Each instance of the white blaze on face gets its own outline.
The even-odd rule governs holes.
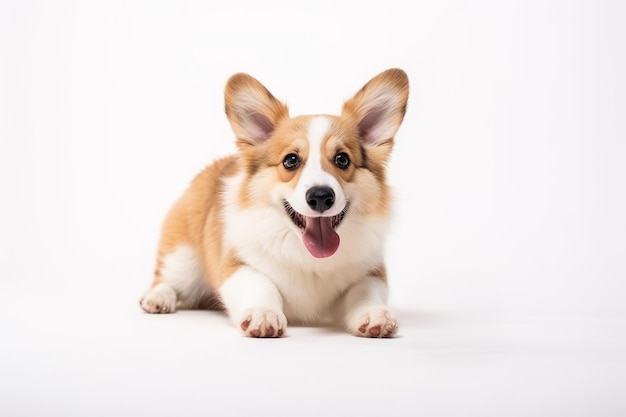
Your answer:
[[[322,148],[324,140],[332,123],[327,117],[321,116],[317,116],[312,118],[308,127],[308,132],[309,151],[307,160],[304,162],[304,167],[294,192],[288,200],[290,204],[295,210],[303,215],[314,217],[320,216],[320,213],[310,208],[306,201],[306,194],[309,189],[314,186],[327,186],[331,188],[335,195],[335,201],[332,207],[323,213],[324,217],[338,215],[345,207],[346,203],[346,199],[340,184],[334,176],[324,170],[322,166],[322,158],[332,158],[334,155],[329,156],[324,154]]]
[[[340,237],[336,230],[343,217],[347,202],[342,189],[337,179],[330,173],[323,169],[323,158],[333,159],[334,155],[325,154],[323,147],[331,125],[330,118],[322,116],[316,116],[310,119],[307,134],[308,146],[309,144],[307,159],[302,161],[302,170],[295,189],[287,201],[297,214],[299,220],[297,224],[302,231],[303,244],[312,255],[317,258],[325,258],[333,255],[337,250],[340,244]],[[307,199],[307,193],[313,187],[322,187],[332,189],[334,196],[332,206],[321,213],[308,206]]]

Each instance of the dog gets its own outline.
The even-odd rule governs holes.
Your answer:
[[[217,160],[199,173],[169,211],[163,223],[153,283],[140,300],[141,307],[148,313],[173,313],[177,309],[216,308],[225,310],[230,320],[247,337],[280,337],[286,334],[287,323],[311,324],[328,323],[340,326],[356,336],[383,338],[395,336],[398,323],[387,306],[388,289],[383,250],[392,210],[392,193],[387,181],[386,165],[393,147],[394,137],[405,116],[409,90],[408,77],[402,69],[391,68],[375,76],[344,104],[340,115],[305,115],[290,117],[287,105],[278,100],[256,79],[243,72],[229,77],[225,87],[225,110],[236,139],[237,153]]]

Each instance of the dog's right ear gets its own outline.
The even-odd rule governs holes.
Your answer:
[[[225,109],[228,119],[237,138],[238,144],[255,145],[265,142],[271,135],[277,124],[283,119],[289,117],[287,106],[278,100],[256,79],[245,73],[237,73],[228,80],[225,89]]]
[[[381,73],[373,78],[352,98],[344,103],[342,114],[352,118],[357,125],[362,143],[367,146],[380,147],[387,147],[393,144],[393,138],[403,119],[406,111],[409,89],[408,77],[404,71],[396,68],[392,68]]]

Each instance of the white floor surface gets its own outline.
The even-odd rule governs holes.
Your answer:
[[[2,389],[0,407],[4,416],[151,416],[254,415],[299,416],[621,416],[626,410],[626,341],[625,318],[541,317],[480,317],[414,309],[397,309],[401,329],[397,338],[388,340],[356,338],[336,329],[292,327],[284,339],[264,340],[243,338],[222,313],[207,311],[181,311],[171,315],[149,315],[142,312],[128,294],[109,292],[108,297],[90,300],[89,295],[70,303],[60,294],[32,294],[26,297],[3,296],[0,329],[3,339],[0,361]]]

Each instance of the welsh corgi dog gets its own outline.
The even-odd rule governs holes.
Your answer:
[[[388,288],[383,251],[392,208],[392,195],[386,176],[386,166],[392,150],[395,135],[405,115],[409,90],[407,74],[399,69],[389,69],[372,78],[351,98],[344,102],[340,115],[305,115],[290,117],[286,104],[276,99],[259,81],[244,72],[231,76],[225,87],[225,111],[236,138],[237,154],[217,160],[198,174],[168,213],[163,223],[153,283],[140,300],[141,307],[148,313],[174,313],[177,309],[216,308],[225,310],[230,320],[247,337],[280,337],[286,334],[287,324],[334,324],[357,336],[383,338],[395,336],[398,323],[387,306]]]

